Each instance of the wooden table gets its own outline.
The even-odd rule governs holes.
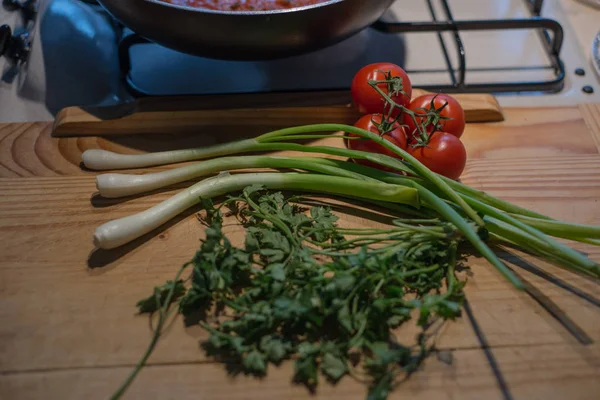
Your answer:
[[[162,229],[117,251],[94,251],[91,239],[93,230],[103,222],[142,210],[172,194],[177,189],[133,199],[107,201],[95,195],[94,174],[79,167],[82,150],[99,147],[132,152],[207,143],[215,139],[208,135],[188,137],[164,136],[126,136],[109,138],[50,138],[50,123],[0,124],[0,399],[105,399],[122,382],[147,346],[151,334],[146,317],[135,316],[135,301],[149,294],[153,286],[172,278],[179,266],[192,257],[202,236],[201,224],[192,216],[193,210]],[[528,292],[517,292],[485,262],[474,257],[470,262],[472,272],[466,290],[470,312],[450,325],[438,339],[438,347],[454,356],[451,366],[431,356],[422,370],[399,388],[390,398],[437,399],[600,399],[600,286],[597,281],[583,278],[527,257],[512,257],[510,266],[529,284]],[[470,160],[463,178],[466,183],[513,202],[567,221],[600,224],[600,106],[589,105],[560,109],[506,109],[506,122],[489,124],[470,124],[464,137]],[[207,335],[197,328],[186,329],[180,319],[173,323],[126,397],[133,399],[310,399],[305,389],[291,384],[292,363],[270,369],[268,378],[261,381],[247,377],[229,378],[222,366],[207,359],[197,344]],[[323,384],[315,398],[365,399],[365,387],[347,378],[336,387]],[[343,223],[363,225],[375,223],[362,216],[343,215]],[[600,261],[600,248],[578,247]]]

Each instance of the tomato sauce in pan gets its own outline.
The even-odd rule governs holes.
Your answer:
[[[162,0],[172,4],[215,10],[238,11],[261,11],[286,9],[322,3],[328,0]]]

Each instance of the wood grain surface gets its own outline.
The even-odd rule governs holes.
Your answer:
[[[166,97],[140,99],[130,103],[100,107],[69,107],[58,112],[53,128],[53,135],[57,137],[67,136],[116,135],[143,133],[196,133],[202,130],[210,130],[212,134],[216,134],[242,128],[250,134],[256,134],[291,126],[325,123],[333,121],[351,125],[361,116],[350,104],[351,100],[348,91],[320,94],[310,93],[288,94],[275,96],[268,94],[226,96],[227,102],[222,102],[223,96]],[[486,94],[460,94],[456,96],[465,110],[467,122],[495,122],[503,120],[502,110],[493,95]],[[415,88],[413,98],[427,92]]]
[[[206,132],[195,135],[169,135],[53,138],[48,123],[0,125],[0,340],[0,399],[106,399],[136,363],[150,340],[149,319],[135,315],[135,302],[149,293],[153,286],[172,278],[179,266],[194,256],[204,232],[192,209],[166,226],[122,248],[111,251],[94,250],[91,240],[93,230],[101,223],[148,208],[178,191],[183,185],[143,197],[109,200],[96,196],[93,172],[80,169],[81,152],[91,147],[130,153],[203,145],[240,138],[239,132],[213,136]],[[451,366],[432,356],[418,373],[396,390],[391,398],[440,399],[597,399],[600,389],[600,286],[597,281],[575,275],[512,250],[500,254],[526,282],[529,290],[518,293],[482,259],[472,257],[466,291],[469,308],[460,319],[447,325],[437,339],[437,347],[453,360]],[[465,183],[543,213],[573,222],[600,224],[600,108],[594,105],[559,109],[506,109],[503,123],[469,124],[464,139],[470,156],[463,179]],[[207,336],[200,328],[185,328],[180,319],[174,321],[126,398],[137,399],[225,399],[304,398],[365,399],[365,388],[348,378],[335,387],[324,385],[314,396],[290,382],[292,364],[270,369],[268,378],[260,380],[242,376],[230,377],[222,366],[207,359],[197,345]],[[389,220],[379,211],[344,207],[343,203],[320,197],[331,204],[345,226],[381,226]],[[600,261],[600,249],[577,244],[576,248]],[[397,333],[400,340],[411,340],[416,330],[408,325]],[[232,225],[227,231],[239,241],[240,229]]]

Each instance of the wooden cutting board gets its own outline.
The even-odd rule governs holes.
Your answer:
[[[248,135],[255,135],[273,130],[289,127],[292,120],[295,125],[303,125],[334,122],[352,125],[361,116],[351,105],[352,100],[349,91],[335,91],[320,93],[309,92],[299,93],[272,93],[225,95],[154,97],[136,99],[128,103],[96,107],[69,107],[59,111],[53,126],[53,136],[58,137],[74,136],[117,135],[141,133],[196,133],[200,131],[209,131],[216,135],[234,130],[244,129]],[[495,122],[503,120],[502,110],[495,97],[489,94],[455,94],[465,111],[466,122]],[[420,89],[413,89],[413,98],[428,93]]]
[[[93,230],[101,223],[145,209],[175,192],[177,188],[148,196],[122,200],[105,200],[94,194],[94,173],[80,169],[81,151],[92,147],[132,153],[214,143],[241,137],[239,131],[222,134],[171,135],[52,138],[50,123],[0,124],[0,358],[0,399],[105,399],[120,384],[145,349],[151,336],[147,318],[135,316],[135,301],[149,294],[153,286],[172,278],[179,266],[193,256],[203,231],[192,210],[160,230],[116,251],[94,251],[91,240]],[[473,257],[467,289],[468,308],[461,319],[448,324],[436,343],[443,355],[427,359],[423,369],[395,391],[391,399],[598,399],[600,387],[600,284],[516,253],[502,255],[529,286],[527,292],[517,292],[484,261]],[[600,105],[551,109],[505,109],[505,122],[468,125],[464,138],[470,161],[463,176],[465,183],[543,213],[573,222],[600,224]],[[126,397],[133,399],[365,399],[365,387],[348,378],[335,387],[324,384],[314,397],[290,382],[292,363],[271,369],[266,380],[228,376],[223,366],[207,359],[197,345],[206,335],[198,328],[186,328],[178,318],[171,326]],[[381,224],[379,214],[366,212],[346,213],[339,211],[344,225],[372,226]],[[600,248],[576,247],[600,261]],[[410,340],[415,331],[408,328],[399,332],[401,339]]]

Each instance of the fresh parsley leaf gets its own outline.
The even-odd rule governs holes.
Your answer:
[[[203,346],[211,357],[236,363],[248,373],[263,375],[267,372],[269,363],[278,364],[289,358],[295,358],[295,380],[315,391],[321,374],[334,383],[349,373],[349,361],[353,365],[361,364],[368,377],[369,399],[384,400],[399,381],[418,369],[430,349],[425,342],[428,336],[422,333],[417,338],[417,346],[397,343],[391,330],[401,326],[417,314],[416,323],[425,333],[436,319],[453,319],[460,315],[464,283],[454,275],[457,233],[448,222],[441,226],[448,239],[399,226],[383,231],[361,235],[359,230],[354,230],[351,237],[345,237],[342,229],[337,227],[338,218],[327,207],[315,206],[304,210],[279,192],[269,192],[258,184],[245,189],[241,195],[228,198],[225,203],[230,216],[242,222],[247,234],[241,246],[232,243],[223,231],[224,219],[221,209],[208,200],[202,201],[206,236],[192,260],[193,267],[187,292],[182,280],[170,281],[154,290],[154,294],[138,303],[141,312],[152,312],[162,306],[170,289],[174,290],[173,301],[179,301],[179,311],[187,321],[196,321],[210,334]]]
[[[285,265],[281,263],[276,263],[278,264],[273,264],[269,266],[268,271],[273,279],[281,282],[285,281],[286,275],[285,269]]]
[[[245,356],[243,360],[243,364],[246,370],[258,374],[264,374],[266,371],[266,362],[265,355],[257,350],[253,350]]]
[[[329,231],[335,227],[335,223],[339,218],[333,214],[332,214],[330,210],[323,207],[314,207],[310,209],[311,219],[314,221],[313,228],[317,229],[314,234],[315,239],[320,242],[325,241],[331,237],[333,233]]]
[[[349,308],[347,304],[344,304],[339,310],[337,314],[337,319],[339,324],[349,333],[353,332],[353,323]]]
[[[298,358],[295,362],[295,374],[294,379],[296,382],[303,383],[309,390],[314,391],[318,383],[318,364],[315,356],[305,356]]]
[[[186,289],[182,280],[178,280],[177,282],[172,281],[168,281],[164,285],[154,288],[154,291],[152,295],[144,299],[139,301],[136,305],[140,314],[145,313],[151,313],[156,311],[165,305],[169,293],[173,288],[173,294],[170,300],[170,303],[174,303],[186,293]]]
[[[264,185],[256,184],[254,184],[244,188],[243,192],[245,196],[251,196],[251,195],[264,190],[265,189]]]
[[[334,355],[330,353],[326,353],[323,357],[321,364],[321,369],[326,376],[331,379],[334,383],[338,381],[348,372],[347,362],[340,357]]]
[[[279,364],[287,355],[288,351],[290,351],[292,346],[289,342],[287,343],[279,338],[274,338],[270,336],[266,336],[261,339],[260,344],[260,349],[266,354],[268,359],[275,364]]]

